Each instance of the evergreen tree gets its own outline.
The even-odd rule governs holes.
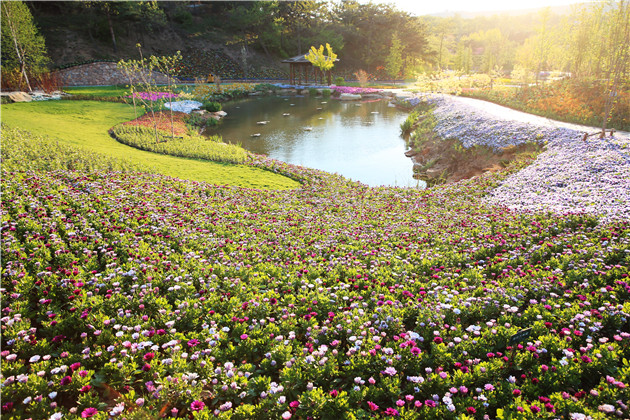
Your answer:
[[[388,57],[386,59],[386,64],[385,69],[387,73],[392,79],[396,79],[401,71],[402,65],[402,46],[397,34],[395,32],[392,37],[392,43]]]

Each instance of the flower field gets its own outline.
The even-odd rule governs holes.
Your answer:
[[[514,210],[543,212],[552,211],[557,213],[576,212],[595,214],[601,217],[603,222],[611,220],[630,220],[630,138],[621,134],[601,139],[595,136],[582,140],[584,132],[568,128],[539,125],[532,122],[511,121],[490,114],[473,106],[446,96],[430,96],[424,99],[434,106],[432,112],[436,121],[435,132],[443,138],[457,138],[461,143],[463,148],[468,149],[477,146],[484,146],[496,151],[508,147],[530,142],[544,144],[546,148],[530,166],[513,174],[487,196],[487,201],[492,204],[506,206]]]
[[[303,188],[291,191],[254,190],[183,181],[158,175],[60,171],[2,174],[2,418],[255,418],[366,418],[390,416],[404,418],[559,418],[602,418],[611,413],[627,417],[630,379],[629,271],[630,261],[630,226],[626,219],[601,223],[597,216],[565,211],[553,214],[513,211],[486,203],[483,198],[508,175],[496,174],[425,191],[395,188],[370,188],[329,174],[260,158],[256,164],[303,180]]]

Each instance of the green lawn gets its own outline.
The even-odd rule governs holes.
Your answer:
[[[233,165],[167,156],[143,151],[121,144],[110,137],[107,132],[114,125],[134,118],[133,108],[126,104],[89,101],[46,101],[39,102],[7,104],[1,106],[1,121],[11,127],[18,127],[39,135],[46,135],[61,142],[113,157],[127,159],[150,168],[159,173],[183,179],[208,182],[217,184],[268,189],[283,189],[296,188],[300,185],[289,178],[261,169],[238,165]]]
[[[85,95],[99,97],[117,97],[122,96],[128,94],[129,89],[121,86],[86,86],[84,87],[65,87],[62,91],[75,95]]]

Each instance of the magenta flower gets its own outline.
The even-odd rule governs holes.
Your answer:
[[[246,340],[248,337],[248,335],[246,334],[242,334],[240,337],[241,340]]]
[[[98,411],[97,409],[92,407],[89,407],[82,411],[81,416],[83,418],[88,418],[92,417],[98,413]]]
[[[375,411],[379,409],[379,406],[371,401],[368,401],[367,403],[369,407],[372,411]]]
[[[399,411],[391,407],[390,407],[385,410],[385,415],[394,417],[399,415]]]
[[[190,406],[192,411],[202,411],[205,407],[205,403],[201,401],[197,400],[196,400],[192,402]]]
[[[60,385],[63,386],[70,384],[72,382],[72,378],[70,376],[66,376],[62,378],[60,382]]]
[[[190,347],[194,347],[201,343],[200,342],[198,339],[190,339],[187,344]]]

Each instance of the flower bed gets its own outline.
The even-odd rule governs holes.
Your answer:
[[[582,140],[583,132],[566,128],[559,128],[503,119],[447,96],[430,96],[424,99],[434,105],[433,113],[436,123],[434,130],[443,138],[455,138],[467,149],[477,146],[485,146],[497,151],[507,147],[531,142],[546,145],[546,151],[540,154],[534,163],[520,172],[512,174],[501,186],[489,194],[487,201],[495,205],[503,205],[515,210],[588,213],[603,216],[602,221],[630,219],[630,139],[622,136],[599,138],[589,137],[586,141]]]
[[[129,98],[136,97],[144,100],[153,101],[159,101],[163,100],[176,98],[180,96],[179,94],[171,92],[134,92],[133,95],[126,96]]]
[[[383,90],[378,89],[366,88],[359,87],[337,86],[332,86],[331,88],[335,91],[336,91],[340,93],[359,94],[366,94],[379,93]]]
[[[436,133],[443,138],[456,138],[461,141],[463,147],[468,148],[478,145],[486,146],[496,151],[506,147],[531,142],[542,144],[553,141],[571,141],[579,139],[582,133],[569,129],[563,128],[547,127],[530,123],[516,121],[506,118],[499,118],[475,107],[461,102],[447,96],[434,95],[427,98],[429,103],[435,104],[434,113],[436,120]]]
[[[585,141],[577,140],[552,142],[533,164],[510,177],[488,197],[488,202],[507,206],[513,209],[530,211],[581,212],[603,215],[604,222],[610,219],[630,220],[630,139],[621,137],[606,137],[602,139],[591,137]]]
[[[407,418],[555,417],[603,416],[606,412],[628,417],[630,370],[623,360],[630,359],[629,307],[630,225],[625,221],[601,225],[594,216],[565,213],[550,215],[516,212],[486,204],[481,200],[505,175],[487,176],[427,191],[393,188],[370,188],[333,175],[259,158],[254,164],[309,180],[300,191],[268,191],[233,188],[139,174],[56,172],[2,174],[2,353],[2,414],[8,418],[132,418],[168,416],[186,418],[361,418],[396,416]],[[526,327],[532,329],[513,343],[509,339]]]

